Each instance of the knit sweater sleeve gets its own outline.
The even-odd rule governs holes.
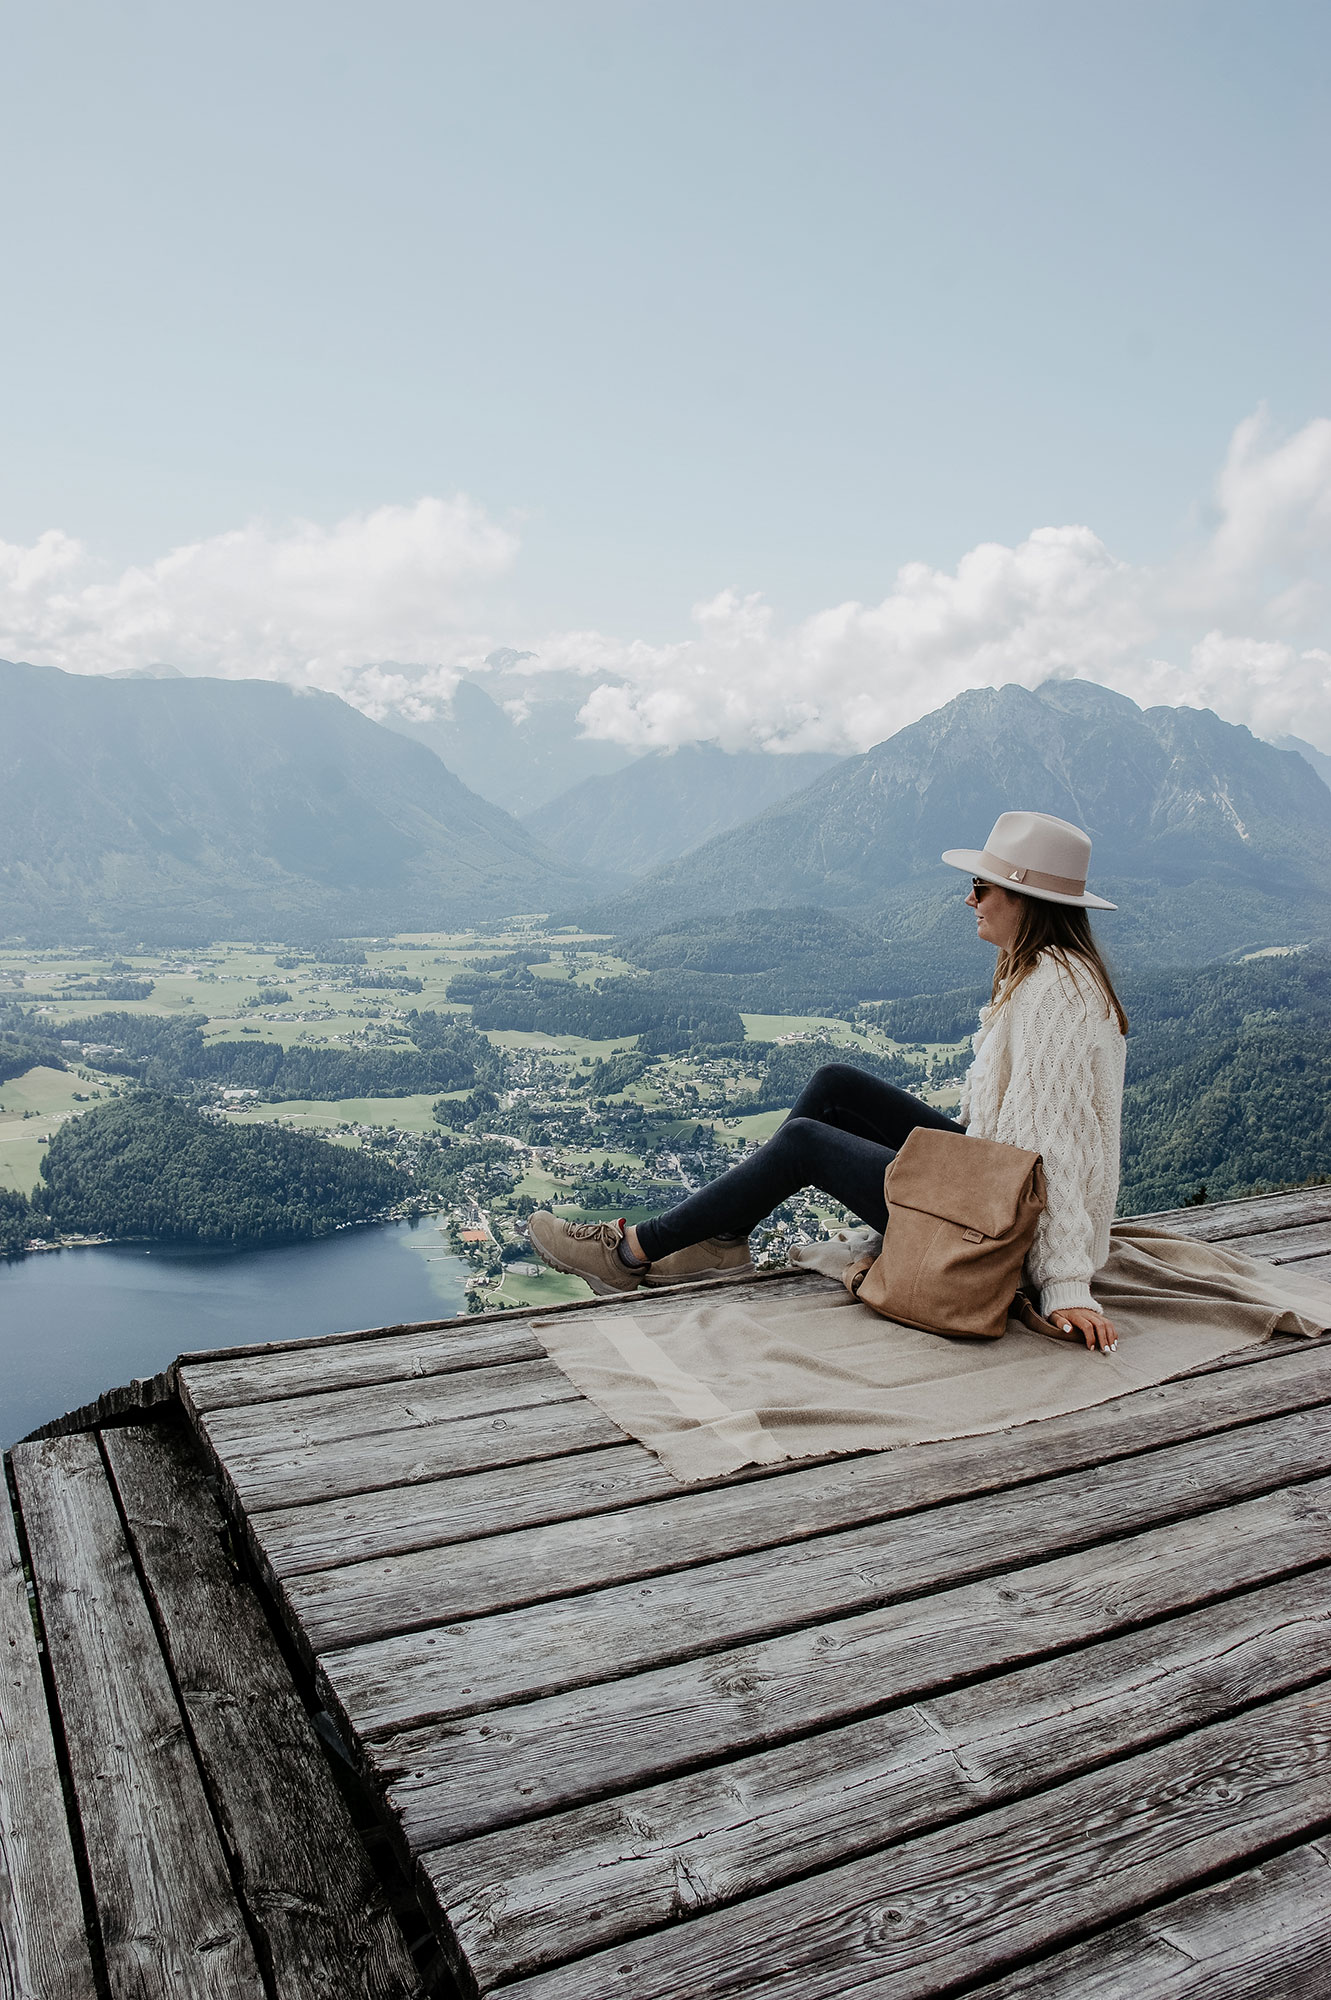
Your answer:
[[[1013,999],[1011,1076],[1000,1108],[996,1138],[1043,1155],[1047,1200],[1027,1262],[1031,1281],[1039,1290],[1044,1314],[1072,1307],[1097,1307],[1089,1286],[1095,1266],[1094,1178],[1096,1162],[1102,1152],[1095,1105],[1092,1019],[1083,994],[1069,991],[1065,979],[1053,970],[1031,978]]]

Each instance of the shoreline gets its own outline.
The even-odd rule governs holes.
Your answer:
[[[391,1209],[378,1215],[335,1224],[332,1228],[311,1236],[295,1234],[239,1240],[223,1243],[169,1236],[70,1235],[54,1240],[34,1239],[19,1248],[1,1255],[0,1262],[14,1261],[25,1256],[80,1248],[136,1245],[227,1254],[286,1247],[299,1243],[318,1242],[348,1231],[398,1223],[415,1223],[450,1212],[446,1206],[419,1209],[409,1215]]]

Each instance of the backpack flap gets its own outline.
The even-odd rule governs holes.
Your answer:
[[[1039,1153],[942,1129],[918,1127],[911,1131],[885,1173],[884,1192],[887,1209],[907,1208],[994,1239],[1009,1235],[1030,1198],[1033,1172],[1042,1163]]]

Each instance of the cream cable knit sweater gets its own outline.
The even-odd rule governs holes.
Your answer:
[[[1096,1307],[1089,1281],[1107,1257],[1119,1182],[1120,1121],[1126,1042],[1090,973],[1075,961],[1063,963],[1048,951],[1007,1002],[983,1008],[974,1042],[975,1058],[965,1082],[959,1116],[970,1135],[1001,1141],[1043,1154],[1048,1199],[1026,1264],[1046,1317],[1063,1307]]]

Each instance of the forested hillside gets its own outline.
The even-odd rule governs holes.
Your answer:
[[[668,926],[622,941],[619,948],[629,962],[658,973],[687,975],[694,989],[745,1011],[781,1013],[841,1012],[899,989],[900,970],[881,939],[839,913],[815,908],[747,910],[732,917],[683,918]]]
[[[544,852],[507,812],[471,792],[425,747],[379,725],[333,696],[261,681],[111,679],[0,661],[0,930],[38,939],[101,934],[196,942],[219,936],[306,936],[483,921],[565,900],[585,881],[578,871]]]
[[[783,756],[752,752],[725,752],[714,744],[693,744],[644,756],[624,771],[584,779],[522,819],[530,832],[548,848],[576,865],[606,872],[612,883],[641,873],[694,848],[802,789],[841,760],[830,754],[806,753]]]
[[[394,1166],[368,1153],[269,1125],[235,1127],[204,1115],[179,1100],[154,1092],[135,1092],[68,1122],[54,1135],[44,1164],[45,1206],[51,1223],[64,1232],[217,1244],[251,1243],[317,1236],[391,1207],[409,1192],[409,1184]]]
[[[962,904],[966,882],[938,861],[945,847],[981,846],[999,812],[1016,805],[1049,812],[1087,826],[1094,840],[1093,885],[1121,906],[1099,922],[1100,934],[1121,966],[1187,965],[1270,946],[1331,939],[1331,793],[1302,756],[1275,748],[1204,710],[1138,707],[1124,697],[1086,682],[1057,680],[1033,693],[1018,687],[971,690],[858,758],[848,759],[794,797],[645,877],[623,896],[595,904],[590,918],[623,936],[641,935],[645,909],[660,928],[701,916],[810,905],[835,909],[883,939],[899,996],[972,984],[984,978],[990,961]]]
[[[1124,1111],[1122,1214],[1172,1206],[1192,1198],[1203,1186],[1210,1198],[1331,1174],[1331,953],[1320,950],[1236,966],[1221,965],[1125,982],[1123,993],[1131,1023]]]

